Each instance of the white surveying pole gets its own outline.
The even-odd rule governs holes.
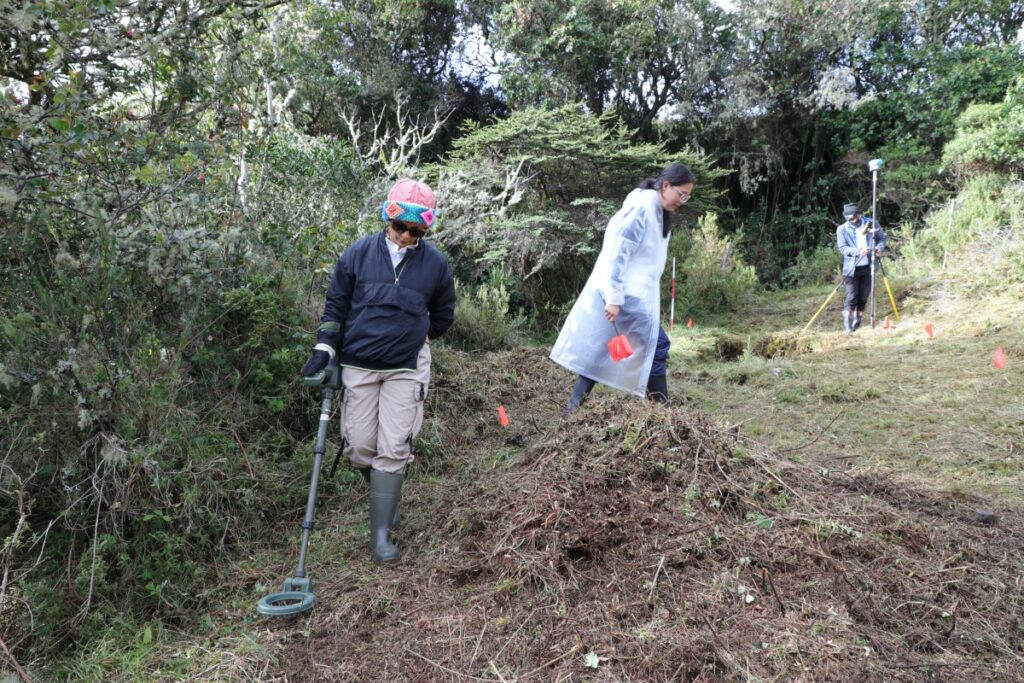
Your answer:
[[[875,253],[876,243],[876,232],[878,225],[876,218],[877,186],[878,171],[882,168],[884,161],[879,157],[868,162],[868,167],[872,174],[872,193],[871,224],[867,232],[869,236],[868,244],[870,269],[870,325],[873,330],[875,326],[875,271],[876,257]]]

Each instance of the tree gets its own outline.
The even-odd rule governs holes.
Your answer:
[[[359,165],[344,143],[305,140],[284,117],[288,76],[266,70],[276,41],[258,39],[280,9],[264,2],[76,3],[46,0],[3,9],[0,115],[0,436],[6,455],[0,467],[0,514],[19,521],[1,556],[0,640],[44,658],[70,642],[86,647],[114,621],[154,616],[179,619],[203,599],[196,587],[208,583],[212,566],[204,563],[233,541],[261,528],[263,513],[278,504],[266,499],[259,511],[248,504],[262,475],[273,478],[273,459],[254,457],[267,430],[287,444],[286,426],[300,422],[291,406],[299,309],[280,261],[302,250],[308,228],[332,229],[360,188]],[[283,200],[270,191],[289,188]],[[261,426],[246,434],[248,420]],[[244,442],[245,458],[233,452]]]
[[[430,170],[436,177],[440,204],[444,209],[435,238],[452,255],[457,274],[465,283],[480,283],[492,269],[500,268],[511,280],[521,301],[530,311],[549,314],[573,295],[586,277],[581,270],[592,265],[587,257],[596,251],[605,225],[623,198],[644,176],[655,175],[671,161],[682,161],[691,166],[704,188],[677,220],[692,222],[696,214],[714,206],[714,182],[721,172],[711,168],[707,158],[693,149],[671,154],[660,144],[633,142],[630,130],[608,112],[598,118],[579,105],[527,108],[489,126],[468,124],[449,158]]]
[[[512,1],[495,3],[492,18],[484,33],[506,57],[501,64],[501,87],[513,107],[541,104],[558,105],[579,101],[597,116],[610,110],[648,141],[655,139],[655,121],[666,116],[698,117],[708,110],[721,76],[720,45],[729,36],[722,11],[713,3],[643,2],[639,0],[550,0],[543,2]]]
[[[871,189],[865,162],[876,155],[888,159],[880,201],[883,221],[920,220],[927,206],[949,189],[942,181],[939,159],[943,143],[954,133],[956,116],[972,102],[998,102],[1012,77],[1024,66],[1019,53],[1007,43],[1021,18],[1021,3],[1013,1],[909,3],[888,0],[874,4],[848,2],[740,2],[734,15],[737,37],[724,104],[699,139],[735,170],[729,195],[743,223],[749,249],[761,252],[753,259],[769,282],[778,269],[826,239],[839,207],[847,201],[863,201]]]
[[[297,2],[282,31],[293,38],[280,55],[280,71],[300,76],[292,104],[299,126],[312,135],[349,135],[351,121],[359,122],[365,146],[377,138],[401,135],[393,126],[398,119],[427,120],[439,115],[447,123],[439,130],[433,144],[423,149],[426,158],[436,158],[446,149],[461,122],[467,118],[478,120],[507,113],[503,103],[478,77],[457,67],[463,63],[464,8],[453,0],[363,0],[333,4],[307,1]],[[397,116],[400,107],[404,117]]]

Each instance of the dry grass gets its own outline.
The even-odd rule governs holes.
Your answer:
[[[739,318],[675,329],[670,390],[685,400],[668,410],[601,388],[571,420],[557,417],[573,379],[536,348],[474,356],[440,350],[419,456],[405,491],[399,543],[406,557],[398,567],[379,568],[368,560],[365,487],[357,476],[325,482],[308,563],[319,605],[303,617],[273,621],[257,618],[252,605],[293,570],[298,533],[291,522],[276,547],[259,549],[226,571],[226,609],[208,617],[218,638],[171,641],[151,655],[150,680],[301,681],[889,681],[1024,681],[1020,444],[1022,437],[1021,345],[1013,301],[944,301],[930,310],[907,294],[904,320],[891,332],[863,329],[851,337],[833,331],[835,312],[806,336],[797,334],[825,293],[795,292],[766,300]],[[737,361],[714,360],[716,339],[743,339]],[[1011,363],[1001,371],[991,366],[991,352],[1001,344]],[[986,526],[975,512],[984,506],[998,514],[999,523]],[[513,424],[505,430],[498,424],[497,405],[504,405]],[[773,340],[780,357],[765,359],[766,340]],[[927,320],[936,327],[933,339],[921,330]]]
[[[735,362],[719,362],[705,351],[717,336],[731,333],[735,320],[676,331],[672,388],[728,424],[740,425],[745,435],[780,449],[797,449],[795,456],[840,469],[892,473],[929,488],[996,495],[1021,500],[1024,472],[1020,466],[1024,444],[1024,380],[1024,343],[1020,338],[1022,307],[1017,299],[970,300],[945,298],[937,306],[926,309],[913,299],[891,330],[863,328],[851,336],[840,332],[837,306],[832,306],[805,336],[812,351],[767,359],[748,351]],[[744,316],[744,328],[752,340],[772,329],[778,334],[795,336],[825,298],[805,295],[786,298],[773,310],[761,303],[759,315]],[[991,363],[996,347],[1002,347],[1010,362],[1002,370]],[[923,325],[931,322],[935,337],[927,336]]]
[[[1024,677],[1020,647],[1022,521],[1015,508],[965,496],[920,492],[882,477],[850,474],[778,453],[698,410],[682,406],[666,409],[602,390],[571,419],[562,423],[556,416],[570,379],[546,360],[544,350],[489,355],[479,366],[455,356],[435,393],[434,427],[443,444],[422,461],[407,487],[400,540],[407,561],[387,570],[370,565],[364,540],[347,535],[318,552],[314,571],[321,577],[320,606],[302,623],[268,622],[261,643],[284,658],[289,681],[643,681],[858,680],[862,681],[1011,680]],[[350,505],[329,514],[335,528],[360,527],[366,502],[357,494]],[[993,527],[980,524],[973,510],[991,504],[1002,521]],[[493,409],[504,403],[514,425],[501,429]]]

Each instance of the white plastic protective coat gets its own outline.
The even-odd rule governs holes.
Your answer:
[[[657,342],[660,322],[660,280],[666,261],[669,238],[663,236],[663,212],[657,190],[635,189],[628,195],[619,211],[611,218],[605,231],[602,248],[593,270],[562,328],[550,355],[552,360],[571,371],[606,385],[644,397]],[[612,361],[607,344],[618,333],[604,315],[605,303],[621,305],[615,325],[626,336],[634,351],[632,356],[618,362]]]

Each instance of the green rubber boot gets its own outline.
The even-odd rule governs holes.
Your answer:
[[[388,473],[373,469],[370,473],[370,510],[371,544],[374,560],[381,563],[391,563],[400,559],[400,553],[397,547],[389,541],[389,525],[395,516],[401,495],[401,490],[404,479],[404,473]]]
[[[662,375],[658,376],[649,376],[646,394],[647,398],[653,402],[667,404],[669,403],[667,383],[667,375]]]
[[[363,477],[367,485],[370,485],[371,481],[371,467],[364,467],[362,468],[356,468]],[[397,506],[389,529],[393,530],[399,528],[401,517]]]
[[[580,375],[577,380],[573,388],[571,395],[561,413],[563,418],[567,418],[584,402],[588,395],[595,385],[595,381]]]

